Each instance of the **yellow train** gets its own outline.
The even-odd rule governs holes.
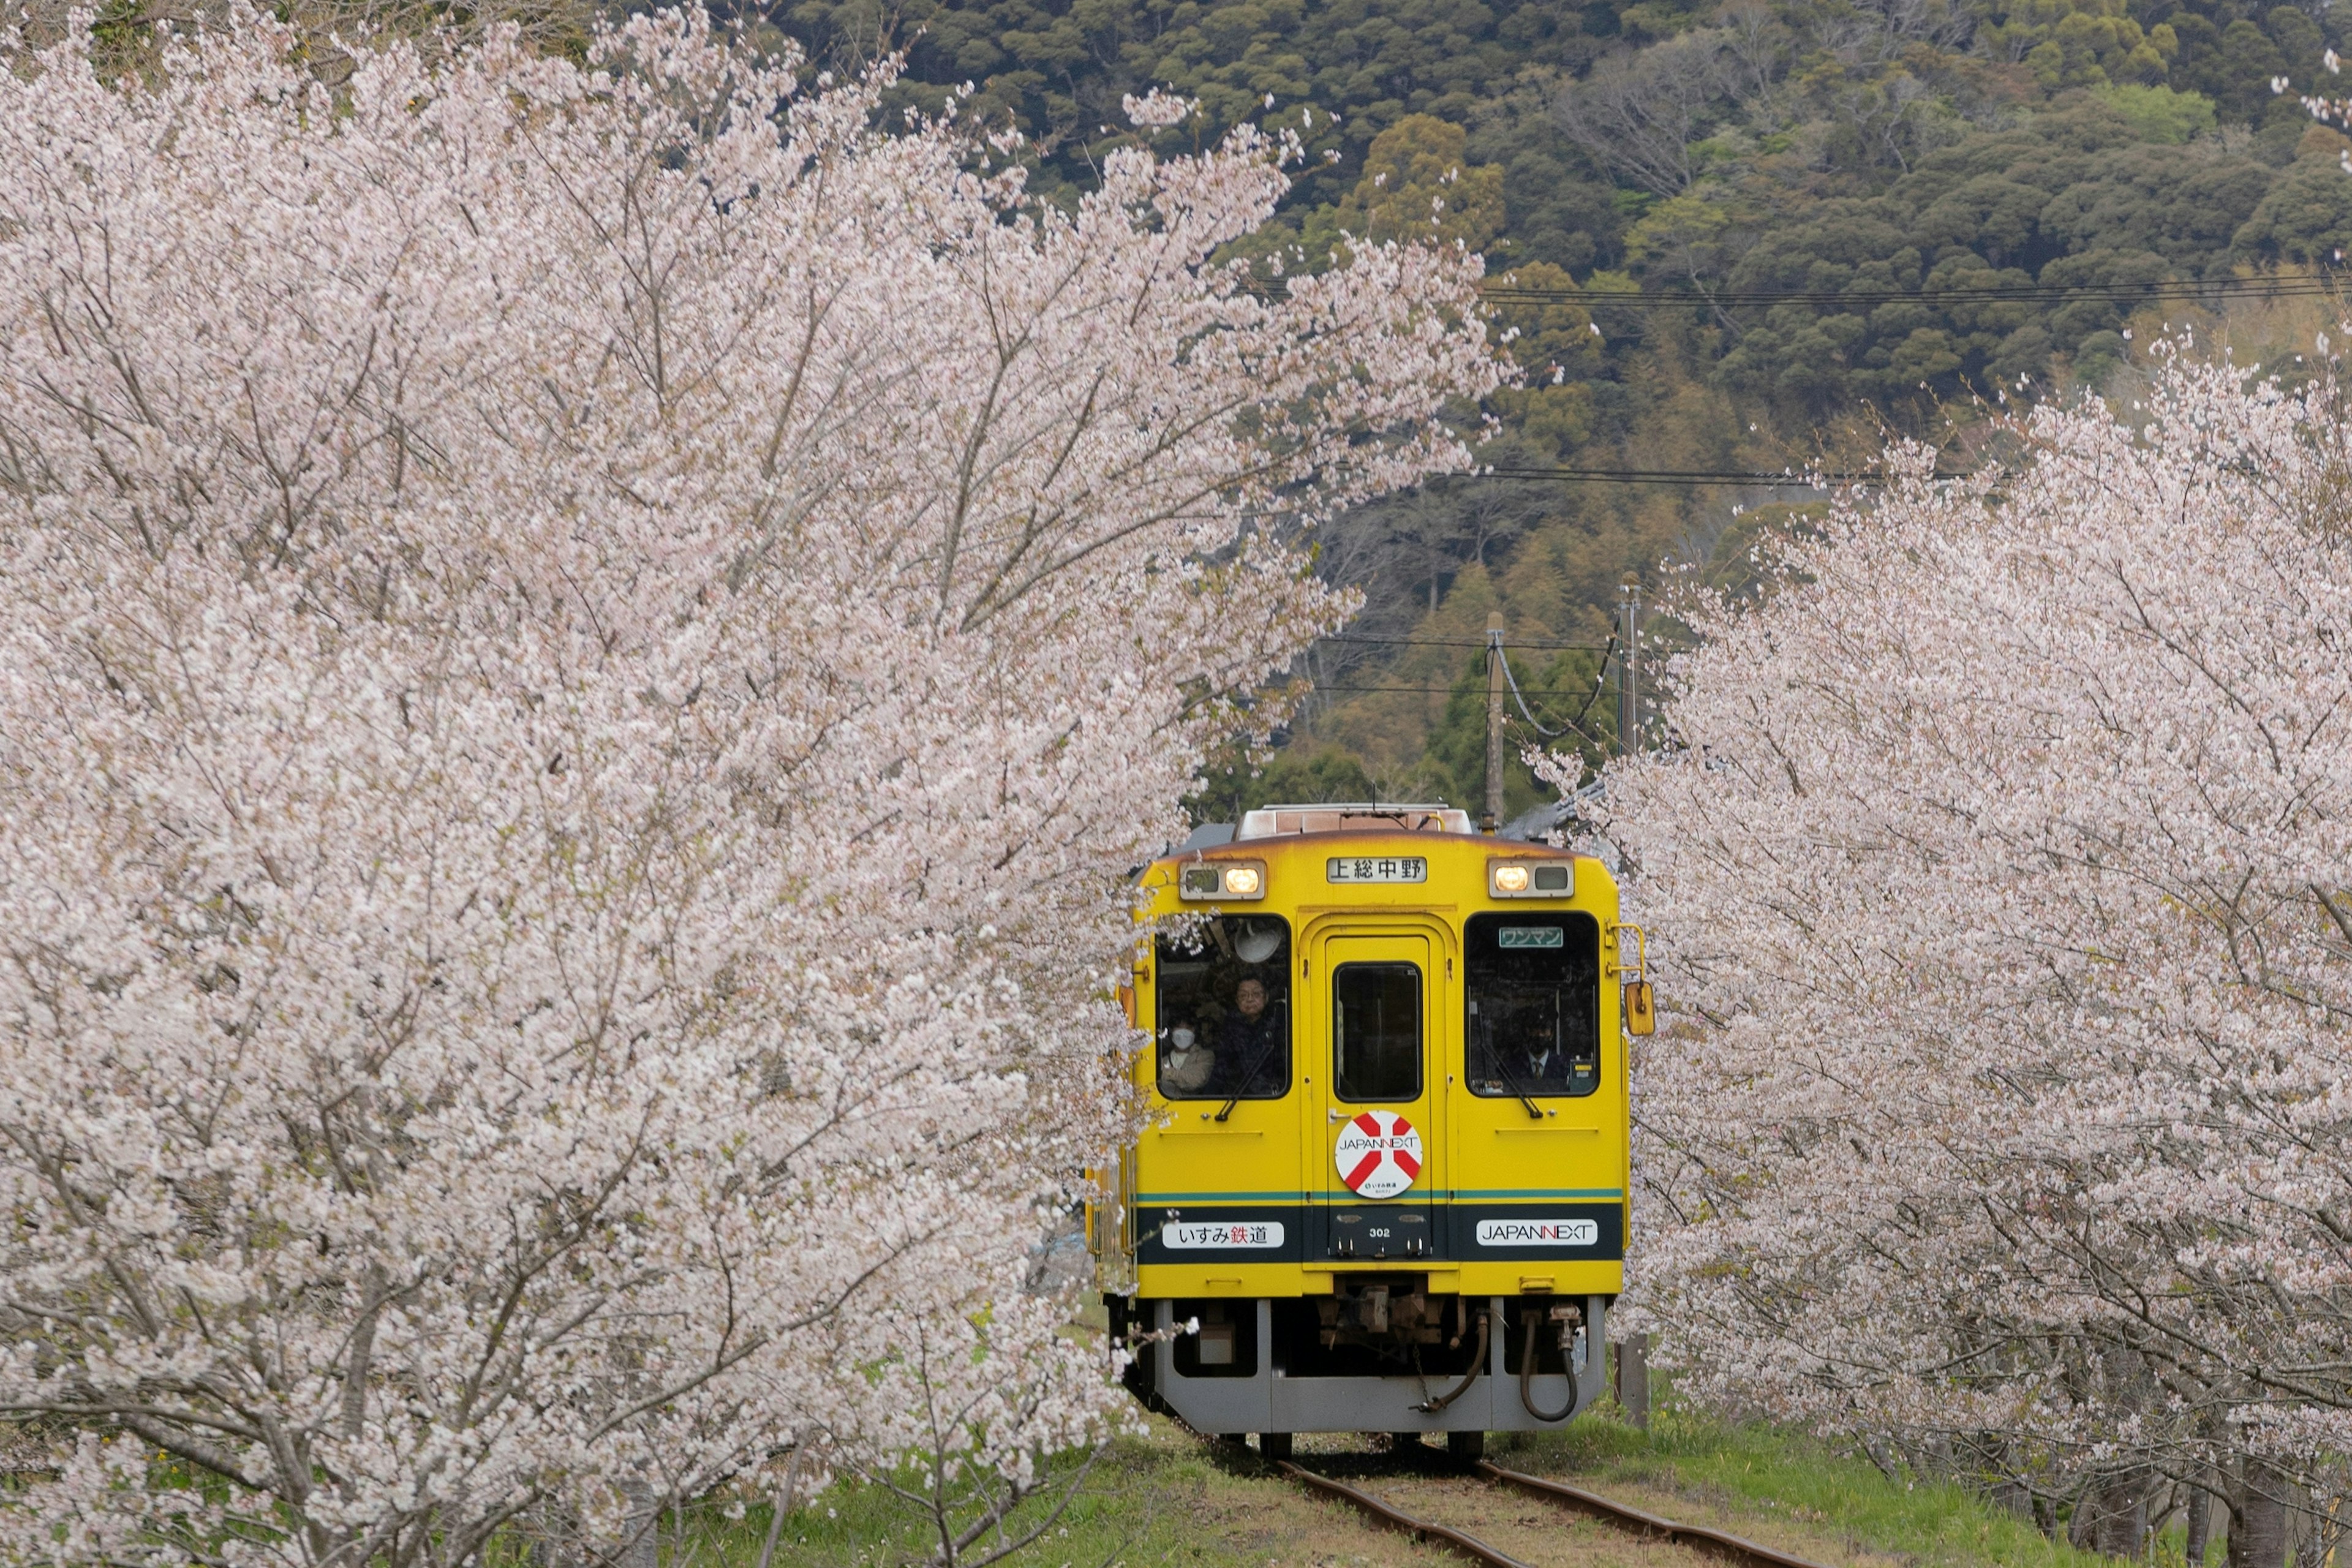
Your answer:
[[[1638,931],[1620,922],[1615,879],[1593,858],[1475,833],[1465,812],[1441,806],[1272,806],[1202,832],[1141,873],[1157,936],[1137,956],[1131,1016],[1152,1037],[1134,1068],[1154,1114],[1117,1173],[1118,1200],[1090,1215],[1089,1237],[1115,1339],[1137,1347],[1126,1378],[1139,1397],[1207,1433],[1255,1433],[1273,1458],[1300,1431],[1445,1432],[1455,1453],[1475,1455],[1487,1431],[1553,1427],[1600,1394],[1608,1307],[1621,1289],[1628,1225],[1629,1128],[1625,1034],[1648,1032],[1652,1013]]]

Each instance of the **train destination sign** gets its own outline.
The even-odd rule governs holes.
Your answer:
[[[1388,883],[1418,884],[1427,880],[1427,859],[1423,857],[1333,857],[1327,860],[1327,881],[1330,883]]]

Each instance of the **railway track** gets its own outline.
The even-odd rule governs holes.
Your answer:
[[[1412,1515],[1387,1503],[1370,1493],[1305,1468],[1286,1459],[1275,1461],[1276,1469],[1311,1489],[1344,1500],[1381,1522],[1425,1542],[1437,1540],[1492,1568],[1530,1568],[1526,1563],[1463,1531]]]
[[[1486,1480],[1581,1513],[1644,1538],[1678,1544],[1748,1568],[1824,1568],[1822,1564],[1717,1530],[1676,1522],[1568,1484],[1478,1461],[1473,1473]],[[1317,1492],[1343,1500],[1383,1524],[1424,1542],[1440,1542],[1491,1568],[1530,1568],[1526,1563],[1463,1531],[1412,1514],[1370,1493],[1282,1459],[1274,1465],[1280,1473]]]

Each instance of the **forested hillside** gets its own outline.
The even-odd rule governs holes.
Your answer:
[[[2104,386],[2129,363],[2132,332],[2194,320],[2258,345],[2319,315],[2219,293],[2164,303],[2078,289],[2325,271],[2352,245],[2351,141],[2314,122],[2297,94],[2327,87],[2343,27],[2327,9],[2220,0],[790,0],[772,18],[829,62],[848,65],[891,46],[908,49],[907,103],[932,107],[969,83],[960,112],[1023,130],[1047,188],[1086,184],[1103,152],[1129,139],[1120,98],[1158,84],[1200,99],[1202,113],[1162,140],[1205,142],[1242,119],[1297,132],[1311,155],[1269,247],[1313,267],[1347,234],[1454,237],[1487,255],[1490,272],[1553,299],[1503,308],[1528,384],[1493,397],[1498,467],[1773,471],[1896,428],[1964,438],[1972,397]],[[1499,607],[1517,643],[1603,643],[1619,580],[1722,552],[1775,502],[1764,489],[1460,479],[1353,516],[1322,542],[1322,570],[1365,591],[1364,639],[1325,647],[1311,670],[1320,689],[1266,774],[1213,780],[1208,809],[1272,794],[1393,793],[1475,798],[1481,757],[1475,645]],[[1595,753],[1612,741],[1609,700],[1590,701],[1600,652],[1530,647],[1514,667],[1548,726],[1577,719]],[[1514,808],[1537,795],[1524,774],[1512,782]],[[1583,309],[1579,289],[1618,295]]]

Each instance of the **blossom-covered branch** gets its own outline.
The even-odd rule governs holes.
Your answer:
[[[1126,1115],[1116,980],[1131,937],[1123,868],[1167,838],[1199,752],[1245,689],[1346,609],[1252,524],[1269,504],[1310,514],[1468,460],[1434,412],[1496,382],[1463,255],[1390,247],[1270,302],[1211,260],[1272,210],[1289,148],[1245,132],[1196,159],[1118,154],[1074,211],[1042,205],[950,121],[877,132],[881,79],[817,89],[677,15],[635,20],[575,65],[496,32],[479,45],[362,49],[344,88],[324,87],[280,26],[242,14],[230,27],[167,41],[150,77],[110,83],[70,45],[0,73],[0,1409],[58,1418],[52,1466],[0,1504],[0,1545],[41,1560],[455,1563],[518,1523],[611,1544],[658,1509],[792,1447],[821,1465],[920,1447],[1010,1475],[1111,1419],[1102,1369],[1017,1295],[1022,1255]],[[910,1346],[995,1326],[910,1384]],[[919,1401],[967,1413],[944,1437],[908,1426]]]
[[[2165,344],[2144,406],[2040,407],[2013,425],[2019,459],[1963,484],[1935,481],[1928,452],[1893,454],[1910,477],[1786,543],[1761,605],[1686,601],[1703,641],[1678,664],[1664,716],[1672,747],[1611,773],[1611,832],[1633,858],[1678,1022],[1642,1060],[1643,1289],[1692,1386],[1853,1433],[2075,1509],[2085,1539],[2122,1544],[2171,1486],[2213,1489],[2250,1530],[2352,1433],[2352,1066],[2346,868],[2352,865],[2352,558],[2341,390],[2331,367],[2299,392]]]

